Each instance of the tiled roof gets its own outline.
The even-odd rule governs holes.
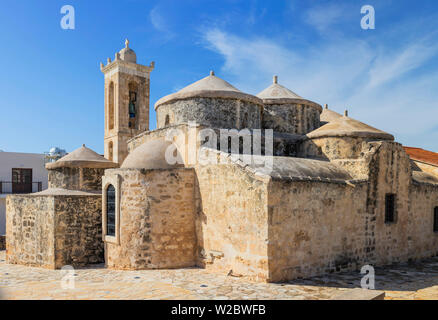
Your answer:
[[[438,153],[437,153],[419,148],[409,147],[404,147],[405,150],[412,160],[416,160],[422,162],[436,166],[438,166]]]

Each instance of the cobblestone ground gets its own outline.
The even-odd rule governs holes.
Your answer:
[[[75,270],[72,274],[74,280],[74,288],[65,288],[66,271],[41,269],[15,265],[9,265],[5,263],[5,252],[0,250],[0,299],[181,299],[185,300],[198,299],[279,299],[302,300],[315,299],[324,300],[331,299],[342,293],[360,287],[361,274],[357,272],[344,273],[281,284],[254,283],[238,278],[210,273],[202,269],[125,271],[108,270],[101,265]],[[376,268],[376,289],[386,291],[387,299],[438,299],[438,258],[424,261],[420,264],[405,265],[389,268]]]

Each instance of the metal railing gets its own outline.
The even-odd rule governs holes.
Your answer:
[[[0,194],[26,194],[31,193],[38,192],[42,191],[42,182],[22,183],[9,182],[5,181],[0,181]]]

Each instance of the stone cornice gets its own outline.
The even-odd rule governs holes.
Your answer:
[[[118,72],[137,76],[141,77],[148,78],[150,73],[155,67],[155,63],[153,62],[148,66],[132,63],[121,60],[116,60],[104,66],[105,65],[101,64],[101,71],[105,74],[105,78],[110,77],[114,74]]]

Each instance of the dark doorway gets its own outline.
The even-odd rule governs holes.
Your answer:
[[[395,221],[395,212],[396,198],[395,194],[386,194],[385,201],[385,223],[394,223]]]
[[[13,168],[12,171],[12,193],[32,193],[32,169]]]
[[[438,232],[438,207],[435,207],[434,210],[434,224],[433,228],[434,232]]]

